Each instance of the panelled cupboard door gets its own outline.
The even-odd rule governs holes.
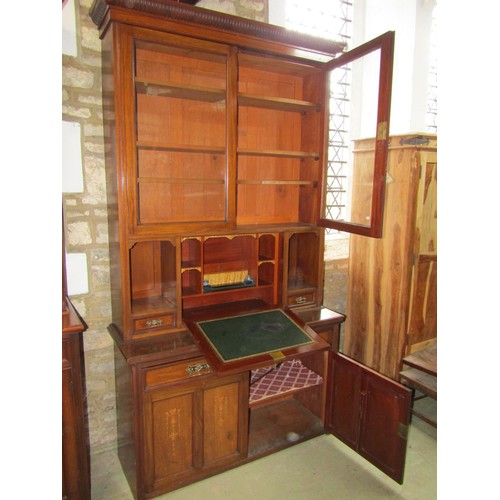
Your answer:
[[[240,385],[235,382],[208,388],[204,391],[203,396],[204,431],[203,436],[203,464],[208,467],[230,458],[238,458],[240,453],[239,442],[239,406],[238,402]]]
[[[83,328],[80,323],[74,323],[67,325],[68,329],[63,335],[62,348],[62,471],[62,498],[71,500],[75,499],[82,500],[90,499],[90,463],[87,440],[85,415],[86,407],[84,399],[84,369],[81,358],[81,331],[69,331],[73,328]],[[71,310],[69,322],[77,320],[75,313]]]
[[[73,383],[72,368],[68,362],[63,360],[62,379],[62,428],[63,432],[62,447],[62,498],[67,499],[78,498],[79,472],[77,455],[78,440],[75,434],[75,429],[72,424],[76,418],[72,398],[72,387]]]
[[[200,438],[202,429],[201,424],[202,419],[200,402],[201,394],[199,388],[192,384],[187,384],[177,388],[164,391],[155,391],[147,394],[145,398],[145,427],[144,431],[146,491],[150,492],[167,488],[172,482],[185,480],[194,475],[200,464],[196,462],[200,454],[201,446]]]
[[[331,364],[331,398],[327,411],[327,430],[337,437],[398,483],[402,484],[403,480],[407,440],[407,432],[411,411],[411,390],[377,372],[339,353],[332,353]]]
[[[247,374],[239,374],[229,377],[220,378],[215,376],[201,377],[160,389],[147,390],[144,395],[144,460],[145,488],[148,493],[159,493],[169,491],[190,482],[205,471],[214,471],[246,456],[248,447],[247,438],[247,399],[248,387]]]

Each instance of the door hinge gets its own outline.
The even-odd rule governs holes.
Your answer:
[[[408,436],[408,430],[409,426],[400,422],[398,424],[397,436],[406,441]]]

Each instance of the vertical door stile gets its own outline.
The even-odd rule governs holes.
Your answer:
[[[227,204],[226,213],[227,221],[232,228],[236,225],[237,187],[237,140],[238,134],[237,130],[238,110],[238,63],[237,48],[231,46],[229,53],[227,64],[227,121],[227,146],[226,187]]]

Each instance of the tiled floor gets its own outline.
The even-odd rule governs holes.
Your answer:
[[[324,435],[274,454],[167,494],[157,498],[172,500],[254,499],[263,500],[347,499],[352,500],[400,499],[411,500],[432,500],[436,498],[437,481],[436,430],[417,418],[413,418],[409,433],[404,484],[400,485],[390,479],[334,437],[329,435]],[[133,498],[123,474],[115,451],[109,451],[92,457],[92,500],[128,500]]]

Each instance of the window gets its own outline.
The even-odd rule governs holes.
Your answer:
[[[346,207],[347,185],[346,167],[349,152],[348,143],[349,138],[350,96],[350,70],[347,65],[341,72],[337,71],[335,81],[331,83],[331,112],[329,120],[328,146],[330,150],[327,174],[327,204],[326,208],[328,219],[338,219],[343,216]],[[296,0],[286,0],[285,24],[287,28],[317,36],[343,42],[349,46],[352,35],[352,2],[345,0],[311,0],[307,2]]]
[[[351,112],[351,70],[347,67],[342,75],[335,71],[336,80],[331,86],[332,92],[331,99],[335,101],[329,121],[329,158],[327,176],[327,196],[325,217],[336,219],[342,219],[348,205],[347,166],[350,160],[348,140],[353,129],[350,118]],[[373,2],[367,1],[355,5],[355,0],[290,0],[276,1],[270,0],[270,8],[279,3],[282,10],[280,16],[283,20],[279,23],[290,29],[347,43],[348,49],[352,49],[354,8],[358,9],[355,16],[362,18],[373,11]],[[427,100],[420,104],[427,107],[418,120],[420,124],[418,130],[425,128],[427,132],[437,133],[437,67],[436,44],[437,7],[435,4],[432,13],[432,27],[430,37],[430,53]],[[395,13],[388,15],[386,22],[374,18],[374,23],[385,27],[373,32],[381,33],[393,24],[398,25],[397,32],[404,24],[399,23]],[[392,125],[406,123],[407,118],[398,115],[398,121],[391,121]],[[401,7],[401,12],[408,16],[415,15],[412,11]],[[405,106],[395,107],[395,114],[399,109],[406,111]],[[400,32],[396,42],[404,43]],[[412,131],[398,129],[395,133],[408,132]],[[423,11],[429,7],[423,6]],[[423,31],[418,27],[418,33]],[[336,232],[328,231],[331,235]]]
[[[437,42],[436,38],[437,26],[437,6],[435,6],[432,13],[431,39],[430,42],[430,60],[429,71],[428,92],[427,105],[426,122],[427,132],[437,134]]]

